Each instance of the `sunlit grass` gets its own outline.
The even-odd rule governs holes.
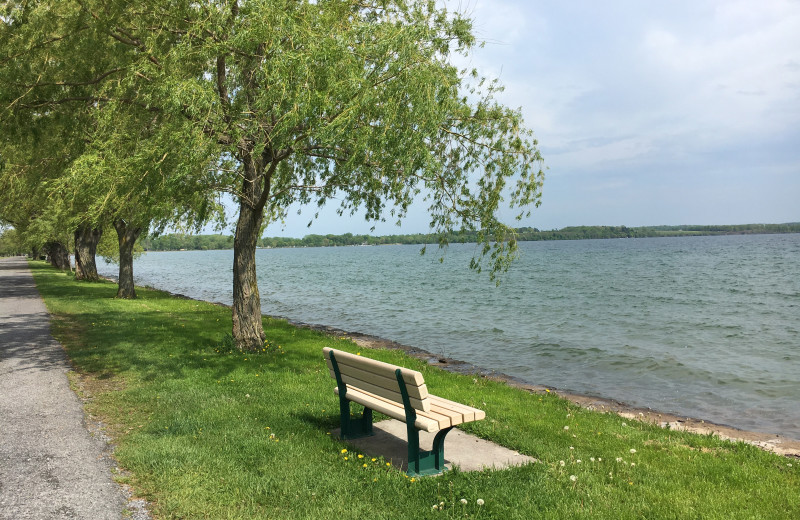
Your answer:
[[[673,432],[613,415],[584,410],[551,394],[531,394],[485,378],[457,375],[429,367],[399,351],[373,351],[274,319],[263,320],[269,339],[260,353],[241,353],[231,348],[229,308],[170,296],[162,292],[137,288],[138,300],[115,300],[116,286],[106,283],[81,284],[41,263],[31,263],[38,286],[54,318],[53,332],[64,344],[79,376],[76,384],[89,399],[89,411],[102,419],[117,445],[115,455],[137,493],[151,501],[159,518],[341,518],[476,518],[734,518],[800,518],[800,464],[741,443],[724,442],[712,437]],[[465,425],[463,429],[538,459],[542,462],[505,470],[464,473],[456,470],[435,478],[410,479],[383,460],[364,456],[327,433],[338,425],[338,403],[321,351],[326,345],[421,370],[435,394],[485,409],[488,419]]]

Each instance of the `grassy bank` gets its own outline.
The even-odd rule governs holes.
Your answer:
[[[138,301],[115,300],[116,285],[105,283],[85,284],[36,261],[31,264],[38,287],[54,317],[53,332],[66,348],[75,368],[74,385],[89,401],[88,410],[103,421],[117,444],[116,457],[127,473],[121,477],[152,503],[158,518],[324,519],[421,518],[513,518],[757,518],[800,518],[800,464],[747,445],[725,442],[709,437],[675,432],[605,414],[587,411],[552,395],[532,395],[497,382],[453,374],[429,367],[396,351],[364,351],[352,343],[291,326],[283,321],[264,319],[269,343],[260,354],[241,354],[227,347],[224,338],[231,326],[229,309],[140,288]],[[453,471],[436,478],[410,479],[381,460],[360,457],[327,433],[338,425],[338,405],[321,352],[326,345],[421,370],[435,394],[483,408],[488,417],[463,429],[539,459],[541,463],[506,470],[469,473]],[[444,511],[431,507],[445,501]]]

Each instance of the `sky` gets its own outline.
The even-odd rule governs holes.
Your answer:
[[[535,131],[547,170],[541,206],[522,222],[513,221],[511,212],[501,214],[509,224],[550,230],[575,225],[657,225],[771,223],[800,222],[800,0],[653,0],[558,1],[550,0],[462,0],[445,5],[472,15],[476,36],[487,43],[461,63],[476,67],[483,75],[499,79],[506,89],[498,98],[504,105],[521,109],[527,126]],[[264,235],[301,237],[310,233],[369,233],[372,225],[359,216],[338,217],[332,206],[323,211],[311,227],[306,227],[314,211],[291,212],[284,225],[272,224]],[[377,225],[373,234],[419,233],[429,230],[425,204],[414,205],[400,228],[389,222]]]

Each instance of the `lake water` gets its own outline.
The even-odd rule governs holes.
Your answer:
[[[539,384],[577,393],[614,399],[637,406],[800,439],[800,235],[769,235],[573,241],[520,243],[521,256],[498,286],[466,268],[476,245],[451,245],[442,264],[433,250],[420,257],[419,246],[396,246],[259,250],[256,255],[263,313],[383,337]],[[232,251],[147,253],[134,261],[135,282],[205,300],[231,304]],[[100,262],[99,270],[106,275],[116,276],[117,267]]]

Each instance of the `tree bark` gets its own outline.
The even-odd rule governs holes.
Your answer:
[[[269,170],[265,172],[266,156],[271,155],[269,149],[265,149],[260,157],[254,157],[252,142],[240,147],[238,159],[241,163],[243,176],[242,191],[239,201],[239,214],[234,239],[233,294],[232,319],[233,323],[233,338],[238,349],[244,351],[256,351],[262,349],[266,336],[263,329],[260,297],[257,283],[255,255],[257,243],[264,217],[264,208],[270,189],[270,179],[278,162],[271,164]]]
[[[233,306],[232,310],[233,324],[233,336],[237,347],[244,351],[255,351],[262,348],[266,336],[263,330],[260,297],[257,284],[255,255],[258,237],[263,219],[263,210],[257,210],[244,203],[240,203],[239,214],[234,240],[233,291]]]
[[[79,227],[75,232],[75,271],[77,280],[94,281],[98,281],[99,277],[97,270],[95,258],[98,243],[102,235],[102,229],[88,226]]]
[[[56,241],[46,243],[44,247],[46,253],[47,259],[53,267],[64,271],[71,270],[71,265],[69,255],[69,251],[63,243]]]
[[[112,222],[118,234],[119,252],[120,256],[119,261],[119,276],[117,298],[130,299],[136,299],[133,275],[133,251],[134,245],[142,230],[142,227],[130,225],[120,218]]]

